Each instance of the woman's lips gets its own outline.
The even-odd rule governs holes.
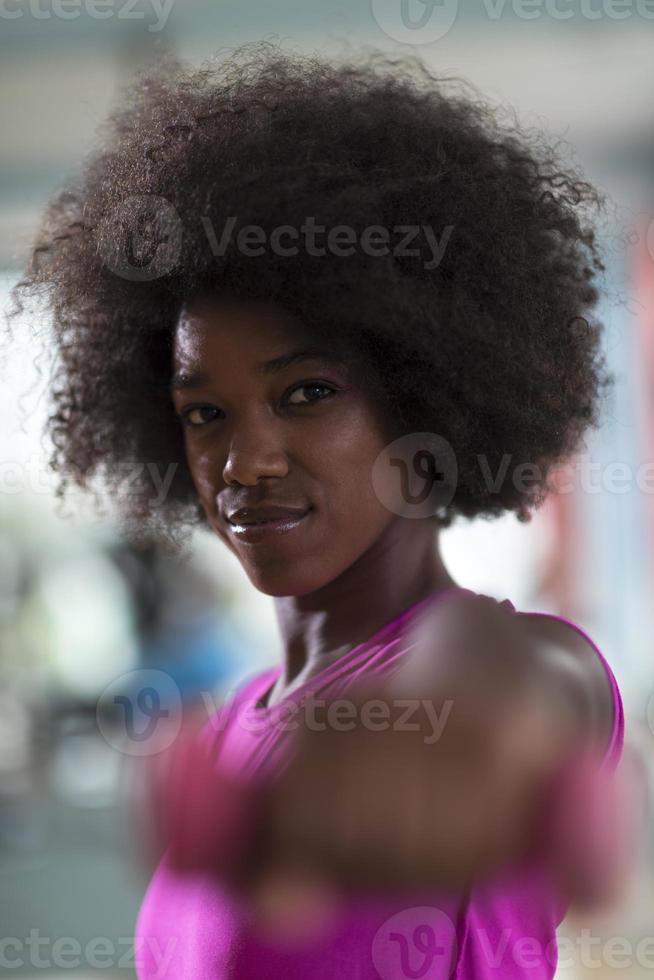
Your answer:
[[[277,518],[265,520],[260,522],[239,524],[228,521],[227,524],[230,531],[239,541],[254,543],[272,538],[279,535],[286,534],[304,525],[312,509],[310,507],[302,513],[290,512]]]

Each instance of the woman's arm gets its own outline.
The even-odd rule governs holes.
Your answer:
[[[591,739],[603,754],[608,749],[615,722],[613,696],[608,677],[597,653],[581,633],[560,619],[545,613],[517,613],[520,618],[520,622],[536,640],[543,669],[550,672],[553,684],[560,684],[578,704],[580,721]]]

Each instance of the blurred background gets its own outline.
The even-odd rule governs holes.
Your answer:
[[[195,65],[245,41],[279,37],[285,46],[341,57],[368,47],[419,54],[438,73],[462,76],[495,101],[514,107],[520,121],[569,144],[568,154],[610,198],[601,234],[607,265],[602,306],[605,354],[618,380],[601,422],[569,469],[569,490],[549,500],[527,526],[510,517],[495,521],[459,522],[442,534],[443,556],[460,585],[513,601],[518,609],[553,612],[569,617],[589,633],[616,672],[626,708],[628,739],[645,764],[649,789],[654,783],[654,671],[654,253],[650,216],[654,215],[654,4],[641,0],[443,0],[439,5],[391,0],[158,0],[96,4],[89,0],[0,0],[0,303],[8,309],[8,291],[19,278],[41,210],[49,196],[87,153],[120,85],[168,48]],[[148,878],[127,847],[120,813],[121,755],[116,749],[110,693],[128,697],[135,670],[152,670],[153,712],[164,695],[170,708],[212,691],[217,701],[250,674],[278,661],[280,649],[271,599],[254,591],[234,557],[206,533],[195,534],[184,570],[154,547],[134,548],[80,493],[56,500],[42,428],[47,415],[48,331],[18,320],[0,391],[0,971],[20,975],[134,976],[131,935]],[[654,817],[650,812],[637,870],[621,905],[592,922],[566,921],[561,929],[576,950],[559,969],[560,977],[643,976],[654,968],[654,895],[652,845]],[[575,938],[591,926],[599,939],[585,955]]]

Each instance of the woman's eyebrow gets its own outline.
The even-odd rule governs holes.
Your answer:
[[[258,363],[255,368],[259,373],[268,374],[277,372],[292,364],[306,360],[321,360],[332,363],[343,364],[343,359],[333,352],[322,348],[303,348],[293,350],[272,359]],[[190,372],[179,372],[174,374],[169,385],[170,391],[196,389],[210,383],[210,376],[204,371]]]

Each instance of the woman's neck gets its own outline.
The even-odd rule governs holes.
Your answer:
[[[401,613],[428,596],[457,585],[443,564],[438,545],[438,533],[432,528],[428,534],[422,521],[391,523],[369,550],[341,575],[323,588],[302,596],[285,596],[274,599],[283,645],[283,669],[268,699],[271,705],[371,636]]]

